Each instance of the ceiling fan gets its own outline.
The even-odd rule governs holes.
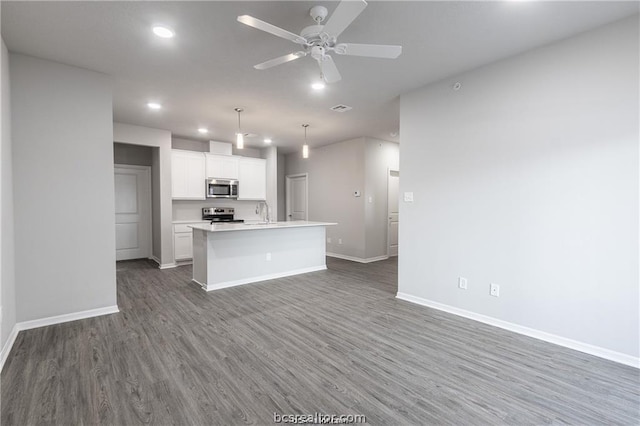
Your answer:
[[[346,55],[395,59],[402,53],[402,46],[394,45],[382,45],[347,43],[337,43],[337,38],[359,15],[367,5],[366,0],[342,0],[324,26],[322,23],[328,15],[328,10],[322,6],[315,6],[310,9],[310,15],[316,23],[303,29],[299,35],[293,33],[248,15],[237,16],[237,20],[241,23],[291,41],[301,46],[302,50],[269,60],[254,66],[255,69],[264,70],[309,55],[318,62],[322,77],[328,84],[341,80],[341,76],[329,52],[334,52],[339,55]]]

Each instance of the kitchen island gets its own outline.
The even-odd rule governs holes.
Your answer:
[[[193,225],[193,280],[207,291],[326,269],[326,227],[336,223],[300,221],[289,222],[209,224]]]

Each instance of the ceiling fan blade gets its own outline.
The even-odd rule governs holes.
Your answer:
[[[367,2],[364,0],[343,0],[336,8],[324,27],[322,31],[332,37],[338,37],[359,15],[367,6]]]
[[[396,59],[402,52],[402,46],[396,45],[379,45],[367,44],[345,43],[340,43],[334,47],[334,51],[338,54],[343,55],[360,56]]]
[[[333,83],[341,80],[341,76],[331,56],[325,55],[319,62],[319,63],[323,77],[327,83]]]
[[[242,15],[237,17],[238,21],[244,24],[263,31],[267,32],[271,34],[291,41],[295,43],[304,44],[308,43],[306,39],[298,35],[263,21],[248,15]]]
[[[259,64],[255,65],[254,68],[261,70],[267,69],[302,57],[306,56],[306,52],[302,51],[292,53],[276,58],[269,60]]]

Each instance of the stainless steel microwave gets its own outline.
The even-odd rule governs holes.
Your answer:
[[[238,198],[238,186],[239,184],[237,180],[221,179],[217,179],[209,178],[206,182],[206,194],[207,198]]]

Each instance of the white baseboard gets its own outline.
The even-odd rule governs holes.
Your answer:
[[[206,291],[210,291],[252,283],[269,280],[307,273],[319,271],[327,269],[326,265],[317,266],[308,268],[303,268],[280,273],[269,274],[260,276],[237,280],[207,285],[206,285],[195,280],[192,280],[204,288]]]
[[[432,308],[470,319],[500,328],[544,341],[575,350],[636,368],[640,368],[640,358],[607,349],[538,330],[501,320],[481,314],[422,298],[403,293],[398,292],[396,298]]]
[[[66,314],[33,320],[16,323],[19,331],[32,329],[51,325],[95,317],[119,312],[117,305],[106,307]]]
[[[327,252],[326,256],[352,261],[360,263],[369,263],[387,259],[390,257],[386,255],[368,258],[362,258],[345,255],[335,253]]]
[[[160,264],[159,267],[159,269],[168,269],[177,267],[178,265],[178,264],[174,262],[172,263],[164,264]]]
[[[116,313],[119,312],[117,305],[106,307],[83,311],[67,314],[27,321],[16,323],[13,328],[6,343],[5,344],[0,353],[0,371],[1,371],[15,341],[19,332],[22,331],[62,323],[99,316]]]
[[[1,372],[12,348],[19,332],[18,324],[14,324],[12,329],[7,340],[1,350],[0,355],[0,372]]]
[[[154,256],[152,256],[148,259],[150,259],[157,263],[160,270],[161,269],[165,269],[174,268],[178,266],[178,264],[174,262],[172,263],[170,263],[162,264],[160,259]]]

